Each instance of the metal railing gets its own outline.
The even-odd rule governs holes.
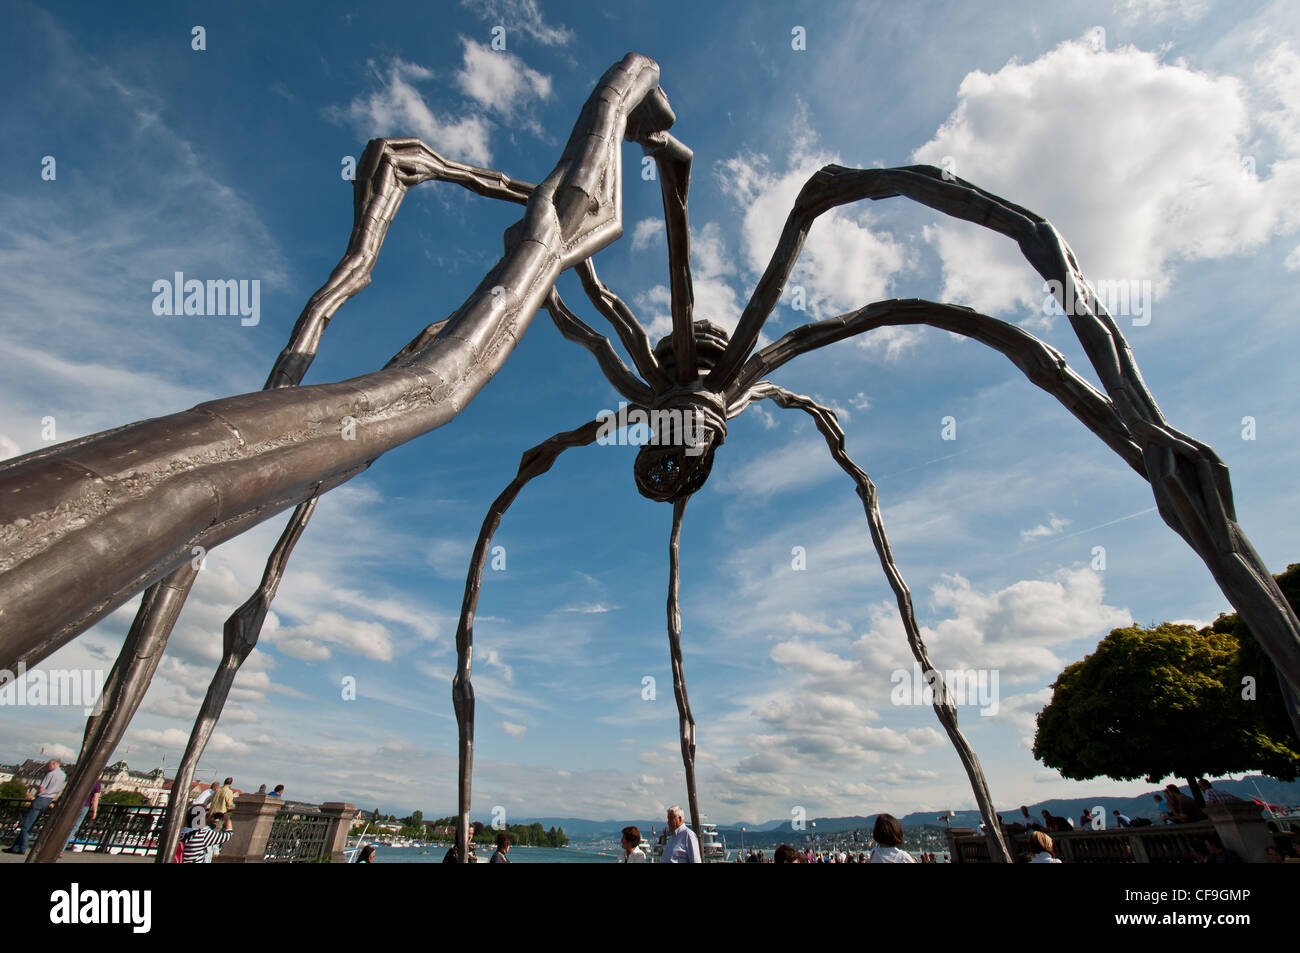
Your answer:
[[[326,861],[330,860],[330,845],[327,839],[332,817],[317,811],[295,809],[290,811],[287,807],[274,817],[264,856],[267,863],[305,863]]]
[[[156,854],[158,840],[161,835],[166,812],[166,806],[143,806],[101,803],[95,818],[87,813],[78,829],[73,833],[70,845],[73,849],[79,846],[83,852],[147,855]],[[0,798],[0,836],[7,844],[12,843],[31,803],[30,799],[16,798]],[[52,807],[39,815],[28,836],[29,845],[37,840],[52,812]]]
[[[1051,834],[1056,857],[1067,863],[1188,863],[1193,861],[1192,848],[1204,849],[1204,839],[1217,833],[1214,824],[1208,821],[1184,824],[1102,830],[1077,830]],[[990,857],[986,838],[979,834],[955,834],[951,836],[954,862],[989,863]],[[1031,852],[1026,832],[1003,830],[1014,859],[1018,861]]]

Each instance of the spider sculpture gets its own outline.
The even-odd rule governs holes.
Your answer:
[[[320,495],[361,472],[384,452],[450,421],[499,369],[538,310],[544,306],[561,333],[591,351],[606,377],[633,407],[683,424],[637,454],[633,477],[640,494],[673,504],[667,626],[692,826],[700,826],[694,776],[695,735],[682,666],[678,551],[685,503],[705,483],[729,421],[757,399],[809,413],[837,463],[854,480],[883,570],[894,592],[913,655],[924,671],[932,671],[907,588],[891,554],[873,481],[849,458],[835,413],[764,378],[799,354],[886,326],[927,325],[976,339],[1002,353],[1150,482],[1162,519],[1192,546],[1274,662],[1289,712],[1300,730],[1300,623],[1235,519],[1227,469],[1209,447],[1171,427],[1148,392],[1120,329],[1084,280],[1071,250],[1047,220],[931,166],[860,170],[831,165],[812,176],[795,201],[772,257],[731,335],[693,316],[687,202],[692,153],[666,131],[675,122],[653,61],[631,53],[605,73],[584,108],[555,170],[538,186],[445,159],[415,139],[373,140],[357,166],[352,236],[345,257],[308,302],[261,393],[221,399],[179,414],[130,425],[0,463],[0,668],[32,666],[142,589],[145,596],[104,689],[103,712],[90,718],[75,769],[30,860],[52,860],[143,696],[199,569],[194,546],[212,547],[290,506],[296,507],[266,566],[260,587],[225,623],[223,652],[176,775],[159,862],[173,855],[191,779],[242,663],[255,645],[278,584]],[[816,217],[837,205],[904,197],[1008,236],[1058,295],[1104,390],[1098,390],[1068,367],[1062,355],[1021,328],[962,307],[919,300],[889,300],[794,329],[761,350],[754,350]],[[506,232],[506,253],[456,312],[424,329],[382,369],[344,382],[300,387],[331,317],[346,300],[366,286],[389,226],[408,188],[433,179],[453,182],[488,197],[526,205],[524,217]],[[665,208],[673,331],[654,348],[628,306],[600,281],[590,258],[621,235],[621,144],[636,141],[656,162]],[[471,676],[473,622],[490,540],[512,500],[565,450],[594,442],[608,422],[597,419],[533,447],[485,517],[469,570],[457,638],[458,665],[452,688],[459,733],[459,856],[466,861],[475,710]],[[935,685],[934,707],[969,776],[995,859],[1010,860],[986,782],[941,678]],[[637,371],[633,374],[606,338],[569,311],[555,289],[556,278],[573,267],[588,298],[613,327]],[[340,421],[355,424],[354,440],[339,440]]]

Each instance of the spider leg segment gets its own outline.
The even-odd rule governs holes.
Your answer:
[[[105,682],[99,701],[99,712],[88,716],[81,751],[66,783],[64,794],[55,801],[41,837],[27,856],[27,862],[47,863],[56,861],[72,833],[72,826],[81,807],[90,797],[95,784],[137,710],[161,659],[170,634],[198,571],[194,563],[188,563],[148,588],[118,657]]]
[[[564,303],[557,290],[553,287],[545,305],[557,328],[565,338],[581,345],[591,352],[596,359],[604,375],[622,395],[634,404],[648,405],[653,401],[654,395],[650,388],[635,376],[614,350],[609,340],[578,318]]]
[[[297,507],[268,558],[259,587],[225,622],[223,636],[223,657],[211,681],[182,758],[170,793],[165,826],[156,858],[156,863],[170,863],[184,823],[189,791],[195,769],[218,722],[235,679],[242,665],[257,643],[267,614],[283,577],[289,558],[313,514],[320,497],[315,496]]]
[[[702,837],[695,776],[696,726],[691,711],[687,694],[681,645],[681,616],[679,602],[680,578],[679,555],[681,527],[688,496],[673,501],[673,519],[669,550],[670,566],[667,604],[668,630],[674,693],[679,715],[679,732],[692,828],[698,837]]]
[[[729,388],[756,343],[763,323],[776,305],[812,223],[822,212],[853,201],[904,196],[951,216],[979,224],[1012,238],[1058,299],[1117,414],[1142,452],[1143,472],[1149,479],[1161,518],[1192,547],[1292,688],[1291,699],[1300,693],[1300,621],[1236,520],[1228,469],[1210,447],[1170,426],[1145,383],[1124,334],[1082,275],[1073,251],[1047,219],[931,166],[859,170],[829,164],[809,179],[791,210],[776,249],[747,306],[723,356],[710,372],[706,385],[716,391]],[[1295,726],[1300,734],[1300,711],[1289,704]]]
[[[795,394],[764,380],[752,387],[746,396],[745,403],[760,399],[770,399],[784,408],[802,410],[810,415],[825,439],[835,461],[854,481],[866,512],[872,539],[883,569],[895,596],[913,655],[924,673],[934,673],[934,709],[966,771],[990,840],[990,851],[1000,862],[1011,863],[1011,857],[1006,845],[990,792],[977,756],[958,725],[957,712],[941,673],[931,662],[916,620],[910,591],[902,577],[892,553],[879,505],[877,490],[872,480],[848,455],[845,446],[845,435],[833,411],[804,396]]]
[[[312,295],[294,327],[291,339],[279,356],[269,376],[265,389],[298,384],[317,351],[323,331],[340,305],[370,284],[372,271],[389,228],[409,188],[432,179],[453,182],[486,197],[525,204],[536,186],[510,177],[498,171],[474,167],[443,158],[416,138],[371,140],[359,161],[354,188],[354,224],[346,253],[323,286]]]
[[[263,388],[269,390],[299,385],[318,351],[323,331],[340,305],[367,285],[388,228],[408,188],[432,179],[454,182],[487,197],[525,204],[534,186],[497,172],[444,159],[417,139],[377,139],[370,142],[362,156],[354,190],[354,225],[346,254],[320,289],[308,301]],[[52,860],[71,831],[60,833],[61,824],[75,820],[74,806],[84,803],[140,703],[197,575],[189,561],[149,588],[105,687],[104,714],[88,720],[82,751],[69,783],[69,797],[61,800],[70,809],[52,815],[44,845],[28,856],[34,861]],[[158,862],[169,862],[183,821],[184,799],[177,803],[177,789],[187,792],[193,771],[220,714],[230,687],[217,691],[229,659],[223,658],[192,733],[169,805],[165,849],[158,852]],[[309,521],[318,496],[297,506],[271,559],[283,554],[272,584],[265,576],[259,590],[226,623],[241,625],[251,651],[291,550]],[[262,603],[266,605],[242,621],[236,621]],[[233,664],[236,672],[247,652]]]
[[[457,850],[461,862],[468,862],[468,837],[473,757],[473,736],[475,703],[471,678],[474,620],[482,584],[483,574],[493,536],[507,510],[527,483],[549,470],[561,453],[568,449],[590,445],[599,435],[604,422],[596,419],[574,430],[556,434],[523,454],[516,476],[494,501],[485,517],[476,542],[467,577],[456,638],[457,654],[457,671],[452,683],[452,698],[458,726],[458,805]]]
[[[654,61],[631,53],[605,73],[584,107],[556,167],[531,193],[513,243],[436,336],[397,366],[338,382],[223,398],[181,413],[148,420],[0,464],[0,605],[0,664],[22,660],[33,665],[138,592],[190,560],[192,546],[213,547],[279,512],[347,481],[380,455],[449,422],[476,396],[509,357],[561,272],[586,260],[621,234],[621,143],[628,131],[642,137],[665,128],[671,120]],[[312,353],[334,292],[343,297],[364,283],[366,261],[372,258],[401,189],[395,186],[387,205],[375,204],[375,222],[358,226],[353,251],[362,257],[360,273],[345,261],[315,310],[300,321],[290,354],[282,354],[271,380],[293,379],[301,355]],[[339,421],[357,420],[356,440],[339,441]],[[122,558],[106,561],[100,557],[110,543]]]
[[[688,214],[687,206],[693,152],[665,130],[647,137],[643,144],[646,151],[656,162],[664,206],[670,275],[671,307],[674,329],[673,344],[676,384],[683,386],[693,382],[698,374],[693,323],[693,291],[690,267]]]
[[[915,299],[880,301],[840,316],[797,327],[751,357],[727,392],[729,402],[741,398],[753,383],[799,355],[858,334],[886,326],[927,325],[975,339],[1003,353],[1036,385],[1058,399],[1067,410],[1093,431],[1145,480],[1146,474],[1140,447],[1108,398],[1070,368],[1062,354],[1022,328],[963,307]]]
[[[598,311],[610,321],[644,380],[658,393],[671,389],[672,383],[661,368],[651,348],[647,333],[630,309],[622,300],[600,281],[592,261],[588,258],[574,267],[586,294]]]

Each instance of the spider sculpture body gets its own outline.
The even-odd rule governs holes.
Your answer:
[[[177,772],[158,860],[166,863],[175,849],[191,779],[242,662],[253,649],[282,575],[320,495],[360,473],[382,454],[451,420],[499,369],[539,309],[545,308],[562,334],[590,351],[607,379],[633,407],[675,424],[638,452],[633,474],[638,492],[674,507],[669,549],[668,630],[682,753],[693,826],[700,827],[694,775],[695,736],[682,665],[678,554],[685,504],[706,481],[729,420],[764,398],[809,415],[862,500],[872,541],[897,603],[913,655],[924,671],[933,671],[909,594],[890,549],[874,484],[848,453],[834,412],[763,378],[802,353],[889,325],[928,325],[975,339],[999,351],[1117,453],[1153,490],[1162,519],[1195,550],[1275,664],[1292,719],[1300,730],[1300,623],[1236,520],[1227,470],[1211,448],[1169,425],[1145,385],[1122,332],[1083,278],[1071,249],[1046,219],[930,166],[858,170],[831,165],[812,176],[794,203],[770,260],[731,335],[693,315],[687,206],[692,153],[667,132],[675,120],[653,61],[631,52],[604,74],[583,109],[556,168],[538,185],[445,159],[417,139],[373,139],[357,166],[352,233],[344,259],[307,303],[262,392],[224,399],[52,447],[0,465],[0,668],[31,667],[141,590],[145,595],[104,689],[102,713],[90,717],[75,769],[29,861],[52,860],[145,693],[199,569],[194,546],[210,548],[285,509],[295,507],[255,592],[224,624],[224,650]],[[1069,368],[1061,354],[1019,327],[962,307],[914,299],[884,301],[792,330],[759,351],[756,346],[817,216],[841,204],[901,196],[1011,238],[1057,294],[1102,386],[1100,391]],[[520,221],[506,231],[505,255],[451,317],[427,326],[382,369],[340,383],[300,386],[334,313],[366,284],[406,190],[434,179],[527,207]],[[653,348],[630,308],[598,279],[591,256],[621,236],[621,143],[637,142],[656,163],[665,212],[673,332]],[[458,664],[452,687],[459,737],[459,849],[466,862],[475,717],[471,667],[474,618],[491,537],[519,491],[567,449],[595,442],[608,421],[594,419],[525,451],[517,474],[488,510],[471,560],[457,635]],[[966,769],[997,860],[1010,859],[984,775],[960,728],[949,692],[941,679],[934,685],[934,709]],[[573,268],[594,308],[609,321],[636,370],[634,374],[605,337],[568,310],[554,286],[559,275]],[[340,421],[353,421],[355,439],[339,440]]]

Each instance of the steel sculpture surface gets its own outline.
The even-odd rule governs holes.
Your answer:
[[[635,407],[668,428],[637,454],[633,479],[642,496],[674,504],[669,553],[668,631],[683,762],[693,827],[700,828],[695,779],[695,725],[687,698],[681,642],[679,547],[685,504],[704,484],[731,420],[758,399],[809,414],[862,500],[873,544],[896,599],[913,655],[924,670],[935,670],[921,637],[909,592],[890,550],[874,483],[847,453],[835,413],[764,378],[802,353],[886,326],[927,325],[973,338],[1001,352],[1150,483],[1162,519],[1194,549],[1274,662],[1294,721],[1300,674],[1300,624],[1236,521],[1227,469],[1210,448],[1170,426],[1147,389],[1121,331],[1087,284],[1068,246],[1046,219],[930,166],[861,170],[829,165],[811,177],[798,196],[769,263],[732,334],[693,315],[687,204],[692,152],[667,132],[674,119],[652,60],[631,53],[604,75],[584,108],[556,169],[538,186],[444,159],[414,139],[374,140],[363,157],[356,182],[355,221],[347,255],[305,309],[263,390],[65,444],[0,464],[0,667],[36,663],[142,589],[149,587],[106,688],[104,713],[89,720],[82,755],[42,848],[28,859],[51,859],[104,763],[139,703],[193,582],[192,546],[212,547],[292,505],[297,508],[268,562],[261,586],[225,625],[225,652],[192,734],[172,800],[167,843],[174,842],[185,790],[241,662],[252,649],[289,557],[320,495],[362,471],[381,454],[452,419],[502,364],[541,306],[564,336],[590,350],[608,381]],[[816,217],[841,204],[899,196],[1005,234],[1056,292],[1104,389],[1098,390],[1068,367],[1062,355],[1021,328],[965,308],[915,299],[885,301],[794,329],[760,351],[754,350]],[[335,384],[299,387],[331,316],[368,281],[387,230],[407,189],[427,180],[452,181],[483,195],[526,205],[523,219],[506,232],[506,254],[455,313],[421,331],[383,370]],[[621,235],[621,142],[639,143],[657,165],[666,218],[673,332],[654,347],[628,306],[599,280],[590,257]],[[550,438],[524,454],[517,475],[492,505],[483,523],[469,568],[457,637],[458,664],[451,694],[459,726],[459,855],[466,862],[473,754],[472,628],[492,534],[524,485],[549,469],[563,450],[592,444],[612,421],[596,420]],[[954,702],[940,678],[934,708],[968,775],[996,856],[1010,860],[979,761],[958,726]],[[553,285],[566,268],[574,268],[595,308],[610,322],[636,369],[628,368],[607,338],[568,310]],[[356,440],[338,439],[345,417],[355,422]]]

